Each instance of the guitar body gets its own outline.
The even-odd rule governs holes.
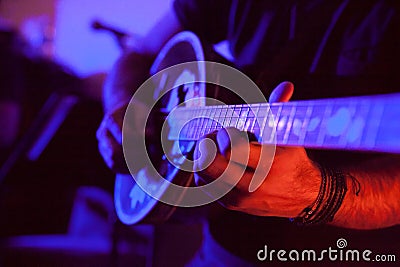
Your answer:
[[[149,155],[150,162],[154,169],[145,167],[134,176],[117,174],[115,186],[115,206],[119,219],[126,224],[163,222],[172,214],[176,206],[189,207],[199,206],[212,202],[227,193],[231,188],[221,194],[190,186],[193,180],[192,171],[190,164],[190,155],[197,140],[206,134],[228,127],[234,127],[240,130],[253,133],[260,143],[270,145],[267,147],[282,146],[300,146],[310,148],[392,153],[400,153],[400,125],[396,123],[400,115],[400,93],[394,94],[300,101],[270,104],[266,103],[265,97],[249,78],[231,68],[225,68],[222,72],[216,65],[223,64],[205,62],[202,47],[197,37],[189,32],[182,32],[170,40],[162,50],[152,66],[150,75],[155,78],[150,88],[154,88],[153,97],[156,104],[150,113],[146,130],[152,133],[145,143],[128,144],[133,138],[123,138],[129,147],[124,153],[129,168],[142,160],[136,156],[129,157],[130,151],[139,152],[141,158]],[[216,88],[232,88],[245,102],[253,104],[223,105],[214,102],[212,106],[205,106],[206,84],[198,80],[220,85]],[[172,66],[178,66],[178,71],[160,71]],[[213,198],[204,198],[205,192],[212,192]],[[127,114],[134,113],[137,109],[128,107]],[[233,98],[229,96],[227,102],[231,103]],[[185,62],[192,62],[192,64],[179,64]],[[220,93],[215,98],[221,99]],[[274,149],[271,154],[272,163]],[[177,191],[175,185],[180,186]],[[210,81],[210,77],[216,78]]]
[[[142,190],[130,174],[117,174],[116,177],[114,196],[115,205],[118,218],[125,224],[148,223],[158,223],[167,220],[171,215],[176,207],[158,201]],[[163,76],[161,78],[155,86],[154,99],[158,99],[160,95],[164,94],[164,88],[172,88],[176,84],[182,82],[189,82],[188,85],[176,87],[163,96],[156,106],[156,113],[168,114],[174,108],[179,104],[191,99],[188,103],[182,105],[186,107],[201,106],[205,105],[204,101],[198,97],[205,97],[205,84],[190,84],[190,80],[197,80],[204,77],[205,73],[204,65],[199,63],[197,69],[189,69],[173,75]],[[152,156],[152,161],[160,174],[168,181],[177,185],[185,187],[189,186],[193,180],[193,173],[179,170],[169,162],[166,158],[173,159],[176,165],[185,160],[181,153],[186,154],[190,154],[196,142],[192,141],[181,142],[177,141],[168,142],[164,147],[165,155],[161,154],[162,149],[159,136],[149,140],[147,148]],[[163,48],[154,62],[151,69],[150,74],[152,75],[162,70],[180,63],[195,61],[204,61],[204,55],[199,39],[193,33],[187,32],[182,32],[171,39]],[[161,133],[160,125],[162,125],[165,118],[155,115],[156,119],[152,121],[150,127],[156,132]],[[139,179],[145,179],[148,174],[145,169],[137,173]],[[184,195],[173,195],[173,202],[178,203],[180,198]],[[200,99],[197,101],[191,101],[196,98]]]

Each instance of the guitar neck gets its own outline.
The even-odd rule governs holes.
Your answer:
[[[400,126],[398,122],[400,115],[400,94],[383,95],[316,100],[268,104],[235,105],[195,107],[188,108],[180,107],[171,112],[168,120],[171,130],[168,136],[170,140],[182,140],[193,141],[208,133],[227,127],[234,127],[240,130],[253,132],[262,143],[286,146],[302,146],[311,148],[332,149],[338,149],[400,153]]]

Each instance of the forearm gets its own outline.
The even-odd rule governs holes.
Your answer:
[[[400,156],[396,155],[389,155],[384,157],[366,162],[349,170],[348,169],[347,183],[348,191],[341,207],[336,214],[332,224],[336,226],[359,229],[370,229],[387,227],[395,225],[400,223],[400,168],[398,164]],[[356,192],[359,186],[359,192],[357,196]],[[359,185],[354,182],[358,181]]]
[[[115,64],[108,76],[104,85],[103,100],[104,108],[106,112],[115,109],[115,107],[128,102],[134,93],[149,76],[149,70],[154,57],[154,56],[139,52],[133,51],[124,54]]]
[[[177,33],[182,30],[182,28],[172,9],[168,11],[153,27],[142,40],[139,41],[134,51],[124,53],[116,63],[107,78],[104,88],[103,99],[105,111],[109,111],[122,104],[128,102],[133,94],[149,76],[149,71],[152,63],[156,56],[168,40]]]

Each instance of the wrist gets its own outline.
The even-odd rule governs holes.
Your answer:
[[[104,113],[110,113],[122,107],[123,106],[127,106],[132,96],[132,94],[127,88],[117,87],[110,81],[106,81],[104,88],[103,97],[103,105]]]
[[[137,51],[129,51],[121,56],[115,64],[108,75],[103,88],[103,98],[104,108],[106,112],[111,110],[122,103],[128,103],[131,98],[137,90],[149,76],[149,71],[154,57]]]
[[[321,174],[317,164],[316,164],[310,160],[308,164],[302,164],[300,168],[298,168],[296,174],[291,175],[293,180],[291,183],[292,188],[285,196],[281,196],[286,202],[284,206],[280,206],[278,211],[272,215],[281,217],[292,218],[297,216],[303,211],[305,207],[310,206],[317,198],[320,190],[321,180]]]
[[[124,110],[124,113],[129,103],[130,99],[130,98],[121,97],[119,98],[115,98],[111,100],[107,101],[104,101],[104,114],[112,114],[119,110]]]
[[[297,205],[296,209],[291,217],[294,217],[298,215],[303,211],[305,207],[312,205],[317,199],[319,194],[322,181],[321,173],[318,164],[310,160],[310,164],[302,170],[302,174],[300,176],[302,180],[302,185],[304,192],[303,198],[301,198]]]
[[[318,165],[321,175],[321,181],[319,191],[317,197],[313,202],[313,203],[305,207],[296,217],[291,219],[299,225],[317,225],[332,222],[336,214],[341,207],[346,195],[348,186],[346,175],[340,170]]]

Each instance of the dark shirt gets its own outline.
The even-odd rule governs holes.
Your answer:
[[[385,93],[398,91],[399,77],[398,73],[400,28],[398,3],[394,1],[377,0],[371,1],[318,0],[302,1],[260,1],[222,0],[218,1],[198,0],[175,0],[174,8],[179,20],[185,29],[193,31],[205,42],[213,44],[223,40],[228,40],[230,49],[235,59],[234,65],[256,80],[267,96],[280,81],[287,80],[294,82],[296,88],[294,99],[304,99]],[[307,228],[299,228],[289,223],[287,219],[277,218],[262,218],[221,209],[210,216],[210,228],[213,235],[220,244],[237,255],[251,260],[256,260],[256,252],[266,244],[277,249],[284,248],[323,248],[334,247],[337,239],[346,236],[353,247],[369,247],[385,252],[395,252],[400,243],[399,227],[370,231],[357,231],[326,226]],[[333,162],[338,159],[349,164],[355,160],[363,159],[364,155],[340,152],[340,156],[336,153],[323,153],[311,151],[313,157]]]
[[[176,0],[174,5],[176,14],[184,27],[195,32],[205,42],[216,43],[225,39],[229,41],[230,49],[235,59],[233,64],[255,79],[259,80],[266,94],[282,80],[292,80],[297,88],[295,98],[318,98],[342,95],[368,94],[395,91],[394,80],[397,75],[399,32],[398,4],[394,1],[350,1],[336,0],[328,1],[320,0],[298,1],[237,1],[233,0],[211,1],[194,1]],[[321,90],[321,86],[328,85],[336,90]]]

